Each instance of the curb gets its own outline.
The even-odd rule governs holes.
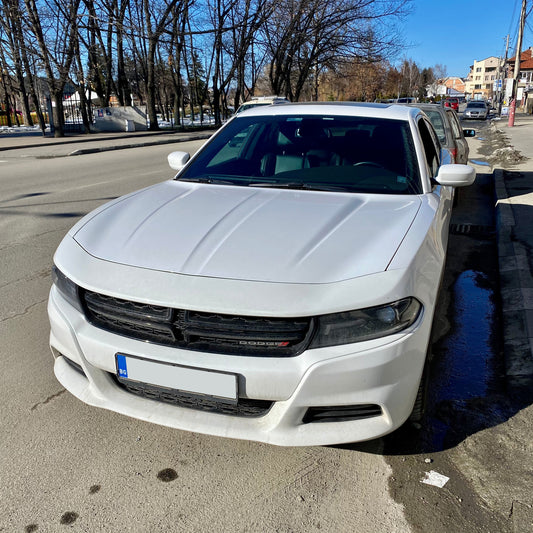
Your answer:
[[[524,385],[533,381],[533,280],[529,267],[527,251],[523,245],[514,239],[515,218],[505,183],[505,171],[501,169],[495,169],[494,173],[496,200],[496,223],[498,246],[498,256],[504,340],[505,370],[508,382],[512,386]]]
[[[67,154],[67,156],[74,156],[102,152],[117,150],[159,145],[193,141],[207,139],[211,137],[213,133],[192,135],[185,137],[181,137],[178,139],[165,139],[154,141],[150,141],[120,145],[114,145],[92,148],[81,149],[75,150]]]

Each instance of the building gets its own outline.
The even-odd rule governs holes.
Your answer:
[[[520,68],[516,95],[518,106],[525,106],[529,96],[530,103],[526,106],[529,113],[533,105],[533,48],[532,46],[520,53]],[[516,55],[508,60],[507,78],[513,78],[516,59]],[[509,88],[506,92],[506,96],[511,95],[511,84],[506,84]]]
[[[494,90],[494,86],[497,79],[501,78],[503,74],[503,62],[499,57],[492,56],[483,60],[477,61],[470,67],[470,71],[465,86],[465,94],[467,98],[476,99],[487,99],[492,98]]]
[[[445,86],[446,90],[446,96],[461,97],[465,95],[466,86],[465,82],[462,78],[458,77],[448,77],[438,82]]]

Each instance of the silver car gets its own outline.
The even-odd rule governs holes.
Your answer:
[[[464,111],[463,116],[470,119],[481,119],[486,120],[488,113],[488,108],[485,102],[481,101],[472,101],[467,104],[467,106]]]

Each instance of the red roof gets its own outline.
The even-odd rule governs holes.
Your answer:
[[[529,48],[521,53],[520,56],[520,66],[521,70],[529,69],[533,69],[533,48]],[[516,55],[508,60],[508,62],[514,64],[516,59]]]

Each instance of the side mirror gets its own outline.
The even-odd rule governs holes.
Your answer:
[[[183,168],[190,158],[190,154],[187,152],[176,151],[169,154],[167,158],[168,160],[169,166],[173,169],[177,171],[181,170]]]
[[[473,137],[476,135],[476,131],[473,129],[463,129],[463,133],[465,138],[468,137]]]
[[[441,186],[462,187],[470,185],[475,182],[476,173],[475,169],[469,165],[455,164],[445,164],[440,167],[438,174],[435,179]]]

